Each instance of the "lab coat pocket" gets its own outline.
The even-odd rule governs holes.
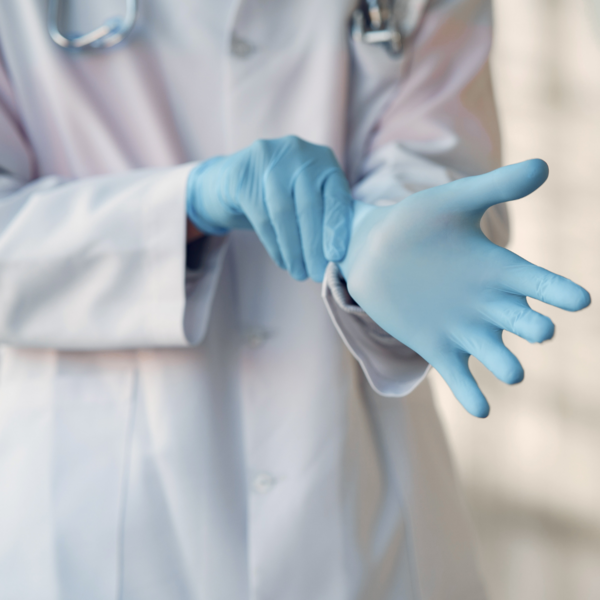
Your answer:
[[[119,552],[135,390],[135,371],[124,364],[115,369],[101,368],[92,359],[82,373],[63,368],[64,361],[58,358],[47,372],[34,378],[9,377],[0,386],[0,581],[8,583],[14,598],[42,598],[46,600],[104,599],[116,597],[119,584]]]

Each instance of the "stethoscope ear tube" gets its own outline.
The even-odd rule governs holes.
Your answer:
[[[126,12],[124,17],[115,17],[107,20],[102,25],[90,32],[81,35],[69,34],[63,34],[60,30],[59,22],[60,18],[60,0],[48,0],[48,31],[51,38],[56,44],[66,49],[80,50],[109,48],[122,42],[133,29],[138,11],[138,0],[126,0]]]

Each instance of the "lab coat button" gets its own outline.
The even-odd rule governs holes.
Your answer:
[[[247,341],[250,346],[256,348],[262,345],[269,337],[269,333],[264,330],[257,329],[249,332],[247,336]]]
[[[234,35],[231,41],[231,53],[235,56],[239,58],[243,58],[247,57],[256,51],[256,46],[247,41],[240,38]]]
[[[266,494],[271,491],[274,486],[276,482],[274,477],[267,473],[262,473],[255,476],[252,484],[252,488],[256,494]]]

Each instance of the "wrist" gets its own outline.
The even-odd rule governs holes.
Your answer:
[[[206,234],[202,231],[198,230],[191,220],[190,221],[189,216],[186,221],[186,242],[189,243],[196,241]]]
[[[223,235],[228,232],[228,228],[223,226],[211,213],[210,206],[219,202],[217,186],[214,181],[214,168],[224,159],[220,156],[200,163],[189,173],[187,184],[187,195],[186,202],[188,221],[188,240],[192,241],[204,234],[215,235]],[[197,237],[189,239],[190,234]]]

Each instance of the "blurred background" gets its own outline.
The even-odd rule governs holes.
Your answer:
[[[528,259],[577,281],[591,292],[597,303],[581,314],[569,314],[532,302],[555,321],[557,327],[554,341],[535,347],[506,334],[507,345],[520,357],[527,374],[524,383],[511,388],[495,380],[480,364],[473,364],[476,377],[493,408],[490,417],[483,422],[472,418],[458,405],[439,376],[432,377],[479,542],[483,569],[487,578],[490,600],[600,600],[600,0],[495,0],[496,33],[493,54],[493,71],[503,134],[505,164],[537,156],[549,162],[551,173],[548,183],[531,197],[511,204],[512,236],[510,248]]]

